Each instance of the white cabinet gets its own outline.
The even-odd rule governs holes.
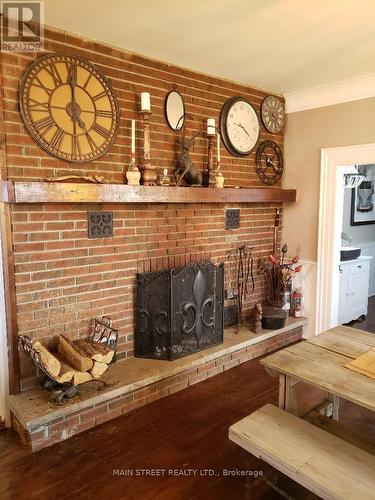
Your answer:
[[[369,278],[371,257],[360,257],[353,261],[341,262],[339,267],[340,275],[339,300],[339,324],[347,323],[358,318],[363,315],[367,315],[368,305]]]
[[[369,291],[369,295],[370,297],[375,295],[375,243],[363,243],[365,244],[358,245],[361,249],[361,255],[364,256],[370,256],[373,258],[370,262],[370,270]]]

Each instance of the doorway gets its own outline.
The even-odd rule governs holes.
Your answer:
[[[343,255],[347,257],[348,261],[343,261],[340,265],[340,285],[339,324],[347,324],[352,327],[375,333],[375,202],[374,198],[375,176],[375,164],[357,166],[358,172],[361,176],[358,186],[352,189],[345,189],[344,193],[342,239]],[[350,261],[353,256],[355,260]]]
[[[344,191],[343,184],[344,166],[353,165],[364,165],[375,164],[375,144],[360,145],[321,149],[320,196],[318,242],[317,274],[316,305],[316,332],[317,334],[339,325],[339,310],[340,276],[338,271],[340,262],[341,237],[343,222]]]

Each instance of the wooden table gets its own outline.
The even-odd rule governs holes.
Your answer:
[[[333,403],[333,418],[338,421],[339,415],[339,399],[341,398],[352,402],[375,412],[375,380],[350,370],[344,367],[348,362],[375,347],[375,334],[340,326],[298,344],[288,347],[265,358],[261,362],[270,374],[279,376],[279,406],[283,409],[299,416],[303,416],[303,411],[299,405],[297,388],[298,384],[306,384],[320,390],[320,396],[325,392],[327,399]]]

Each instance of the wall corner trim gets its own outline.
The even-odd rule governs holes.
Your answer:
[[[345,80],[335,82],[325,85],[318,86],[299,91],[291,92],[285,94],[286,106],[286,111],[288,114],[306,110],[318,108],[375,97],[375,73],[365,75]]]

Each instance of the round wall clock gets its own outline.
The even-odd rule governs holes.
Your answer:
[[[277,133],[281,131],[284,125],[285,113],[284,107],[282,102],[275,96],[272,95],[265,98],[262,103],[261,110],[261,115],[263,123],[266,129],[272,133]]]
[[[74,56],[59,54],[48,54],[38,59],[29,66],[24,74],[20,83],[20,101],[21,113],[26,127],[33,138],[46,152],[55,157],[71,162],[87,162],[98,158],[107,152],[114,140],[117,132],[119,121],[119,110],[116,97],[109,83],[103,75],[90,63]]]
[[[256,157],[257,172],[262,181],[266,184],[271,185],[276,184],[281,179],[283,171],[283,156],[280,148],[274,141],[264,141],[259,146],[257,150]]]
[[[249,155],[256,144],[259,136],[259,124],[256,112],[250,103],[245,98],[238,97],[233,97],[226,101],[222,109],[220,117],[220,125],[222,137],[225,146],[232,155],[240,157]]]

